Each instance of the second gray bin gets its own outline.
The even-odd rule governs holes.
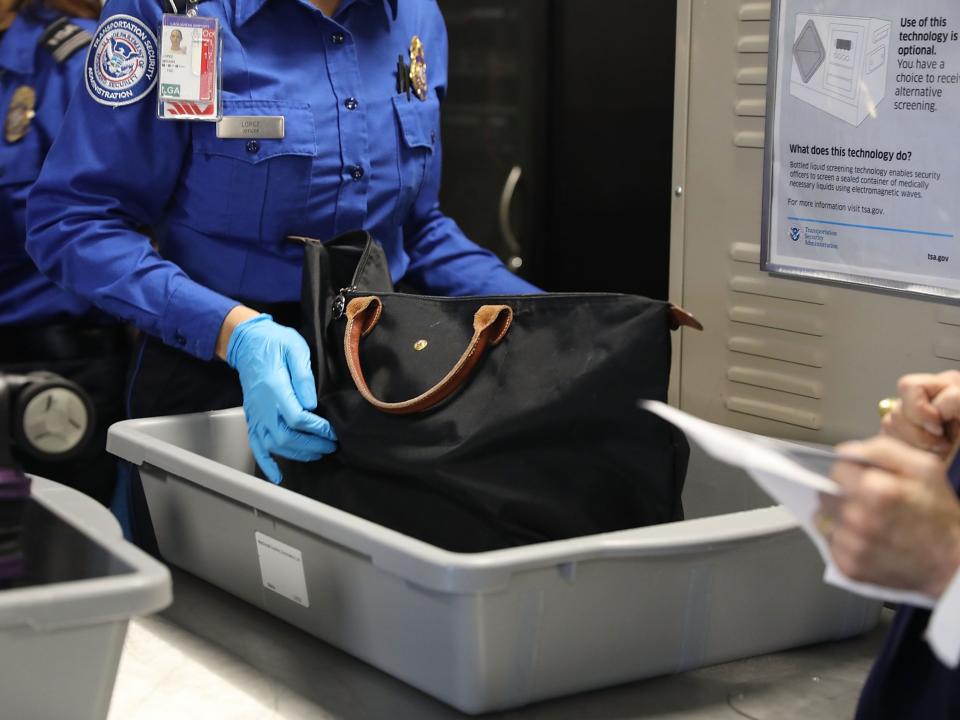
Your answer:
[[[171,580],[167,568],[123,540],[119,526],[107,508],[75,490],[41,478],[33,478],[32,497],[37,508],[27,515],[35,519],[47,515],[54,520],[24,530],[32,539],[25,549],[27,576],[33,579],[0,591],[0,718],[7,720],[103,720],[107,715],[129,619],[161,610],[171,602]]]
[[[255,478],[241,409],[213,413],[129,421],[111,427],[107,450],[139,466],[161,553],[166,560],[323,639],[463,711],[473,713],[509,708],[548,698],[866,632],[878,621],[880,606],[822,584],[823,562],[786,511],[771,504],[747,477],[694,451],[683,499],[688,519],[682,522],[473,555],[449,553]]]

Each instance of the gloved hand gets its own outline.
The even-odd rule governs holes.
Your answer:
[[[257,463],[271,481],[278,484],[283,477],[271,454],[299,461],[314,461],[336,450],[336,436],[328,421],[310,412],[317,407],[316,385],[311,369],[309,349],[304,339],[294,330],[275,323],[270,315],[262,314],[239,324],[232,332],[225,357],[229,365],[238,371],[243,393],[243,405],[247,421],[250,446]]]

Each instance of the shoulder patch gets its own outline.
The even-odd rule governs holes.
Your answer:
[[[158,43],[155,35],[142,20],[129,15],[119,14],[106,19],[98,28],[88,51],[85,72],[85,85],[90,96],[98,103],[115,107],[132,104],[146,96],[154,87],[158,78]]]
[[[92,36],[86,31],[66,18],[60,18],[48,26],[40,38],[39,42],[53,57],[57,63],[62,63],[77,51],[91,42]]]

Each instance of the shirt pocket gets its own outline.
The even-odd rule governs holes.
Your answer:
[[[183,185],[182,202],[187,206],[186,219],[192,226],[204,233],[267,247],[284,247],[286,236],[295,231],[298,215],[303,213],[309,197],[313,164],[317,151],[314,117],[310,106],[270,100],[223,100],[223,116],[284,116],[284,137],[279,139],[253,137],[237,138],[217,138],[215,123],[195,123],[192,132],[192,154]]]
[[[432,157],[439,135],[439,101],[432,92],[426,101],[412,100],[405,95],[394,96],[393,101],[398,127],[397,157],[399,178],[399,191],[395,219],[396,225],[403,225],[424,183],[428,181],[432,163]]]

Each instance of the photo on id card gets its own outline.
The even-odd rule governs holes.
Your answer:
[[[220,54],[217,18],[195,17],[165,14],[161,26],[161,50],[158,98],[158,116],[163,119],[200,120],[216,120],[220,118],[219,106]]]

